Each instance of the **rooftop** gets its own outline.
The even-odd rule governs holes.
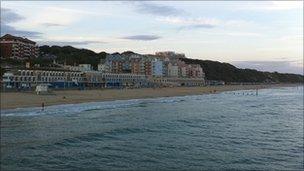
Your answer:
[[[14,36],[10,34],[6,34],[0,38],[1,40],[4,39],[12,39],[17,40],[28,43],[35,44],[37,43],[26,38]]]

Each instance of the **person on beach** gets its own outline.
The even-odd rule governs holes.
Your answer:
[[[44,111],[44,102],[42,102],[41,106],[41,110]]]

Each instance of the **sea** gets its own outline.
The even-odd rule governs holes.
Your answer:
[[[1,110],[1,170],[124,170],[262,170],[303,170],[303,86],[296,87],[284,87],[268,89],[260,89],[257,95],[255,90],[232,91],[212,94],[145,99],[122,100],[49,106],[43,111],[39,108],[22,108],[6,110]]]

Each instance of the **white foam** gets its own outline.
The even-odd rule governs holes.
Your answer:
[[[65,114],[69,114],[78,113],[90,110],[96,110],[111,109],[124,108],[133,107],[143,103],[147,104],[160,103],[177,103],[193,99],[197,99],[197,95],[195,96],[190,96],[168,97],[155,98],[145,99],[140,99],[124,100],[120,100],[101,102],[93,102],[74,104],[66,104],[60,105],[46,106],[44,110],[42,111],[40,107],[21,108],[13,109],[1,110],[1,116],[29,116],[44,115]]]

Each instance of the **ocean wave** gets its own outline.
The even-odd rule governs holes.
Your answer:
[[[233,97],[238,97],[233,99],[237,101],[241,98],[244,103],[246,100],[249,102],[246,106],[254,108],[264,107],[259,104],[255,104],[251,102],[258,98],[264,98],[275,96],[279,98],[283,95],[285,96],[292,91],[293,94],[295,90],[304,92],[302,88],[298,90],[294,88],[293,89],[289,87],[290,88],[274,89],[263,89],[259,90],[259,97],[253,96],[251,97],[247,96],[243,96],[243,93],[252,92],[252,90],[244,90],[225,92],[214,94],[191,95],[185,96],[165,97],[153,98],[141,99],[121,100],[98,102],[93,102],[74,104],[69,104],[46,106],[42,112],[41,107],[36,107],[22,108],[1,110],[1,116],[38,116],[36,115],[71,114],[85,112],[89,112],[101,110],[107,110],[123,108],[138,107],[147,107],[148,105],[159,104],[172,104],[186,102],[192,102],[197,103],[201,101],[202,103],[206,101],[211,102],[222,103],[226,99],[233,100],[232,96]],[[303,94],[299,93],[297,94],[301,95]]]
[[[177,103],[182,102],[187,100],[187,96],[182,96],[184,97],[165,97],[150,99],[140,99],[124,100],[120,100],[101,102],[92,102],[86,103],[72,104],[54,105],[45,107],[42,111],[41,107],[37,107],[21,108],[13,109],[1,110],[1,116],[33,116],[40,115],[63,114],[69,114],[94,111],[102,110],[106,110],[122,108],[139,107],[145,107],[148,105],[158,103]]]

